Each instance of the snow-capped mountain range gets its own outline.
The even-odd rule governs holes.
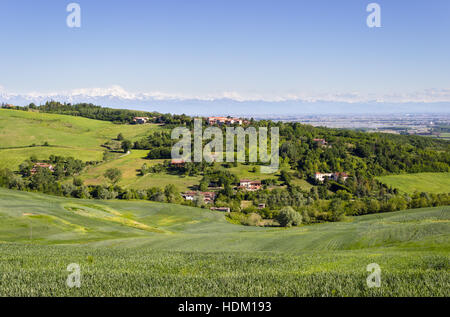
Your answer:
[[[231,114],[249,114],[258,115],[278,113],[284,115],[288,114],[353,113],[404,113],[425,112],[446,113],[450,112],[450,89],[430,89],[418,92],[380,95],[370,94],[362,94],[357,92],[345,93],[324,93],[310,94],[302,93],[278,95],[262,94],[244,94],[236,92],[226,92],[219,94],[191,95],[183,94],[173,94],[161,92],[131,92],[117,85],[105,88],[92,88],[74,89],[69,91],[16,93],[10,92],[0,86],[0,103],[8,103],[16,105],[26,105],[30,103],[41,104],[51,100],[74,103],[83,102],[116,108],[124,108],[172,113],[184,113],[192,115]]]

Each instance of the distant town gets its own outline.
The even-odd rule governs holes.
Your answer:
[[[368,132],[376,132],[397,134],[410,135],[420,135],[446,139],[450,139],[450,113],[434,114],[403,114],[351,115],[303,115],[281,116],[254,117],[258,120],[268,119],[285,122],[299,122],[315,126],[320,126],[332,128],[342,128],[362,130]]]

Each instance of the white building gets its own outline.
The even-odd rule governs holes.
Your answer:
[[[339,181],[337,180],[341,177],[344,181],[348,178],[348,174],[344,172],[325,173],[317,173],[319,172],[315,173],[315,179],[320,181],[322,182],[326,179],[331,179],[335,181]]]

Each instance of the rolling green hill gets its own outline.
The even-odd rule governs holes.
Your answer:
[[[393,247],[407,243],[409,247],[416,246],[421,248],[424,240],[434,241],[439,244],[443,234],[449,234],[450,209],[446,207],[430,208],[354,217],[345,222],[308,225],[293,229],[250,227],[230,224],[226,221],[223,213],[185,206],[143,201],[106,201],[69,199],[24,192],[0,189],[0,213],[1,217],[0,230],[0,242],[30,242],[31,226],[33,227],[33,244],[59,244],[100,241],[104,244],[111,243],[129,246],[151,244],[154,248],[174,250],[211,251],[217,250],[228,251],[279,251],[300,252],[304,250],[347,250],[377,247]],[[444,248],[449,251],[450,241],[441,241]]]
[[[291,229],[234,225],[226,221],[225,214],[204,209],[145,201],[74,199],[0,188],[0,296],[310,296],[449,296],[450,282],[450,207],[425,208],[347,218],[342,222],[305,225]],[[156,125],[127,125],[70,116],[1,109],[0,114],[0,166],[14,169],[32,155],[45,160],[51,155],[70,156],[83,160],[101,160],[104,149],[101,145],[122,133],[126,139],[137,140],[161,128]],[[124,174],[119,186],[139,189],[174,184],[181,191],[199,182],[201,176],[181,176],[164,173],[138,176],[138,169],[145,163],[152,165],[162,161],[145,159],[147,150],[133,150],[128,154],[87,168],[80,176],[87,185],[106,184],[103,174],[108,168],[118,168]],[[450,189],[449,173],[422,173],[379,177],[381,181],[404,192],[423,191],[441,193]],[[278,175],[264,175],[244,163],[227,169],[239,178],[261,179],[274,178],[282,185]],[[82,288],[73,289],[66,287],[67,267],[71,263],[79,263],[82,273]],[[368,263],[378,263],[382,270],[382,287],[369,289],[366,285]],[[312,186],[304,180],[294,177],[293,183],[308,191]],[[71,177],[62,182],[72,182]]]
[[[182,206],[138,201],[100,201],[69,199],[24,192],[0,189],[0,286],[0,296],[20,295],[24,296],[73,295],[94,296],[116,295],[133,296],[420,296],[447,296],[450,284],[449,258],[450,250],[450,207],[429,208],[355,217],[345,222],[310,225],[291,229],[248,227],[229,224],[222,213]],[[70,289],[64,284],[68,274],[64,269],[71,263],[78,263],[82,266],[83,284],[80,289]],[[367,263],[378,263],[382,269],[382,288],[370,290],[365,284]]]
[[[16,169],[20,163],[32,155],[36,155],[38,159],[48,159],[49,155],[70,156],[86,161],[93,160],[101,160],[104,149],[101,145],[121,133],[130,140],[136,140],[148,134],[159,126],[150,124],[142,125],[120,125],[105,121],[101,121],[71,116],[12,110],[0,109],[0,166]],[[47,141],[50,147],[41,146]]]

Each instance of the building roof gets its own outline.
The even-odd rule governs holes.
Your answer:
[[[48,163],[40,163],[38,162],[33,165],[36,167],[52,167],[52,165]]]

